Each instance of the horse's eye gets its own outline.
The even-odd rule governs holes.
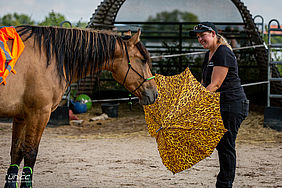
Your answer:
[[[145,59],[141,59],[142,63],[146,64],[145,63],[148,61]]]

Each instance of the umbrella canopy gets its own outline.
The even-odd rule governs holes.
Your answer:
[[[220,105],[219,101],[220,93],[212,92],[209,91],[197,81],[188,68],[185,71],[178,75],[170,76],[156,75],[156,81],[159,95],[157,100],[154,104],[144,106],[145,115],[145,119],[148,126],[148,130],[151,136],[155,137],[158,144],[158,149],[164,165],[173,173],[177,173],[189,168],[203,159],[211,155],[211,154],[226,131],[227,131],[224,127],[220,112]]]

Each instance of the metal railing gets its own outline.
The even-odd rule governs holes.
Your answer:
[[[278,49],[281,53],[282,51],[282,44],[272,44],[272,40],[271,39],[274,35],[274,37],[281,36],[282,38],[282,29],[278,20],[274,19],[271,19],[268,25],[268,66],[268,77],[267,96],[267,107],[270,107],[270,100],[271,98],[282,99],[282,95],[280,94],[275,94],[271,93],[271,82],[282,82],[282,78],[273,78],[271,74],[271,67],[277,65],[282,64],[282,61],[277,61],[273,60],[272,55],[273,49]],[[272,21],[277,23],[277,28],[271,28]],[[276,32],[274,33],[271,32]]]
[[[189,35],[189,31],[198,23],[194,22],[140,22],[115,22],[115,26],[118,32],[125,32],[129,30],[136,31],[140,28],[142,28],[141,40],[149,51],[153,60],[153,73],[157,73],[165,75],[167,71],[170,74],[176,74],[184,71],[187,66],[193,71],[194,75],[197,79],[200,77],[201,64],[204,56],[199,54],[191,56],[193,53],[197,54],[206,51],[198,43],[196,38],[191,38]],[[249,47],[252,46],[257,49],[250,40],[250,33],[245,27],[247,23],[239,22],[219,22],[215,23],[220,33],[230,41],[233,39],[237,41],[238,46],[233,46],[234,48],[238,47],[243,50],[235,50],[236,55],[241,59],[239,68],[243,70],[241,74],[244,75],[248,75],[245,73],[249,70],[259,71],[259,67],[255,62],[254,56],[255,50]],[[89,85],[85,86],[82,84],[79,90],[83,90],[84,93],[91,95],[97,92],[93,87]],[[243,83],[262,81],[258,78],[246,77],[248,78],[242,79]],[[155,58],[162,56],[175,56],[170,59],[160,58]],[[104,76],[98,81],[105,81]],[[164,41],[169,46],[163,46]],[[179,56],[179,54],[183,54],[183,56]],[[90,89],[83,89],[86,87]],[[248,64],[244,63],[248,61]]]
[[[254,17],[254,21],[258,18],[262,19],[261,20],[261,22],[255,23],[258,27],[259,25],[258,29],[261,33],[262,40],[264,37],[264,19],[261,15],[257,15]],[[261,29],[259,29],[260,26]]]
[[[142,34],[141,39],[152,56],[160,56],[170,54],[187,54],[202,51],[204,51],[201,45],[197,41],[196,37],[192,38],[189,36],[189,32],[199,22],[115,22],[115,29],[119,32],[123,33],[129,30],[136,31],[140,28],[142,29]],[[153,71],[165,75],[168,73],[175,74],[182,72],[188,66],[197,72],[195,77],[199,77],[198,73],[201,68],[200,59],[205,56],[196,56],[187,58],[187,57],[180,56],[173,59],[174,60],[154,59],[153,62]],[[250,31],[246,29],[246,23],[240,22],[215,22],[215,24],[221,34],[231,42],[233,48],[244,46],[249,46],[254,44],[250,40]],[[245,57],[247,58],[253,55],[256,52],[250,48],[245,51],[235,51],[241,59]],[[255,63],[250,62],[250,66],[254,67]],[[168,67],[174,71],[167,71]],[[259,71],[258,65],[255,70]],[[245,56],[249,53],[248,57]]]

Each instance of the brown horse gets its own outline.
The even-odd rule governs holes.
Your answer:
[[[116,81],[122,84],[139,98],[142,105],[153,104],[157,97],[157,90],[156,85],[150,70],[150,57],[148,52],[139,40],[141,32],[139,31],[129,39],[126,40],[116,34],[83,29],[70,29],[53,27],[23,26],[15,27],[24,42],[25,48],[14,68],[18,73],[7,76],[7,85],[0,85],[0,117],[13,117],[13,126],[11,152],[11,163],[6,176],[6,182],[5,187],[16,187],[19,165],[24,158],[24,166],[23,173],[21,177],[21,187],[31,187],[33,170],[35,163],[41,137],[44,129],[49,119],[51,112],[56,109],[67,87],[72,83],[88,75],[95,75],[102,70],[107,70],[111,72]]]

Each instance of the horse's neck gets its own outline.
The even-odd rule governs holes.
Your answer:
[[[111,62],[107,65],[106,65],[105,61],[102,66],[98,69],[97,67],[91,74],[91,67],[88,67],[88,72],[81,78],[78,77],[78,72],[76,71],[71,80],[71,84],[76,83],[83,79],[87,79],[85,78],[90,77],[92,78],[96,76],[98,77],[101,71],[107,71],[111,72],[115,71],[113,69],[113,65],[112,67]],[[91,65],[91,63],[88,64]]]

